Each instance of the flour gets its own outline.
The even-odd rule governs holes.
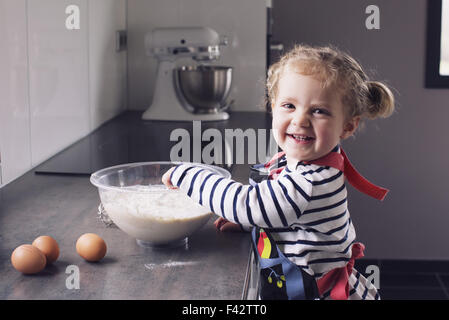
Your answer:
[[[154,270],[156,268],[169,268],[176,267],[193,266],[199,264],[199,262],[195,261],[167,261],[169,262],[158,264],[154,264],[152,263],[143,265],[146,266],[144,267],[150,270]]]
[[[123,188],[123,190],[134,192],[119,192],[109,191],[104,194],[103,202],[110,203],[108,210],[114,210],[118,208],[128,214],[141,218],[145,218],[165,220],[172,220],[187,219],[203,215],[209,212],[206,208],[196,203],[184,193],[177,189],[169,189],[162,185],[145,186],[137,185]]]
[[[100,197],[105,210],[108,215],[117,226],[124,231],[137,239],[155,244],[163,244],[182,239],[191,234],[209,220],[212,214],[208,209],[196,203],[184,193],[177,189],[169,189],[162,185],[155,185],[149,186],[135,185],[137,186],[125,187],[120,191],[100,189]]]

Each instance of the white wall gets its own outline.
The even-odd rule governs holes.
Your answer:
[[[0,53],[0,141],[2,176],[4,185],[89,133],[102,123],[108,120],[126,108],[126,52],[115,52],[115,30],[126,29],[126,0],[0,0],[0,38],[3,40]],[[65,10],[68,5],[78,5],[80,9],[80,30],[67,30],[65,23],[67,16]]]
[[[246,111],[263,111],[262,102],[264,92],[263,85],[265,77],[266,53],[266,10],[265,1],[257,0],[144,0],[128,0],[128,14],[129,48],[128,53],[129,87],[128,100],[130,109],[139,110],[145,110],[151,104],[157,65],[154,58],[145,56],[144,37],[146,33],[157,27],[182,26],[207,26],[215,29],[218,33],[227,35],[229,39],[229,45],[222,48],[222,57],[216,64],[234,66],[233,88],[230,95],[236,101],[233,110]]]
[[[350,188],[349,193],[349,207],[359,240],[367,244],[365,253],[367,258],[449,260],[448,210],[449,152],[449,128],[447,124],[449,117],[449,89],[426,89],[424,85],[425,77],[426,33],[426,11],[427,1],[417,0],[378,0],[374,2],[367,0],[348,0],[334,1],[328,0],[302,1],[276,0],[275,5],[275,37],[289,46],[294,42],[302,42],[313,45],[331,44],[350,52],[376,80],[384,81],[393,88],[397,101],[397,111],[389,118],[368,122],[365,130],[358,133],[355,139],[348,139],[343,145],[352,162],[361,173],[373,182],[391,190],[383,202],[372,199]],[[380,10],[380,30],[367,30],[365,26],[365,8],[371,4],[377,4]]]

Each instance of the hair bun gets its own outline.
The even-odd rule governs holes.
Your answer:
[[[368,107],[366,111],[366,116],[371,119],[381,117],[385,118],[390,116],[394,110],[394,97],[390,89],[384,84],[380,82],[376,81],[367,81],[367,84],[369,92],[368,103]]]

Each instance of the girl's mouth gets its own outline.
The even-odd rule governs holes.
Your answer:
[[[315,138],[300,134],[292,134],[286,133],[286,134],[289,138],[293,140],[297,143],[302,144],[307,144],[312,142]]]

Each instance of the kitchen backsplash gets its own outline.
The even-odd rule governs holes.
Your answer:
[[[3,42],[0,53],[0,145],[2,152],[3,183],[6,184],[89,133],[106,121],[126,109],[126,51],[117,52],[115,47],[116,31],[126,29],[126,0],[75,0],[71,1],[51,0],[0,0],[0,37]],[[67,29],[67,20],[71,18],[74,12],[66,9],[72,5],[79,9],[79,29]]]
[[[105,122],[126,109],[141,110],[147,109],[151,102],[157,65],[155,59],[145,55],[144,44],[144,35],[155,27],[180,26],[207,26],[228,37],[229,44],[221,49],[222,55],[217,64],[233,66],[233,88],[229,97],[236,101],[232,108],[239,111],[264,111],[263,101],[266,64],[266,2],[257,0],[71,0],[0,0],[0,38],[3,42],[0,57],[0,145],[2,152],[3,185],[8,183],[88,134]],[[116,34],[117,30],[127,30],[127,51],[116,51]],[[77,25],[73,22],[79,22],[79,28],[69,28]],[[77,13],[72,11],[73,7],[79,9]]]

